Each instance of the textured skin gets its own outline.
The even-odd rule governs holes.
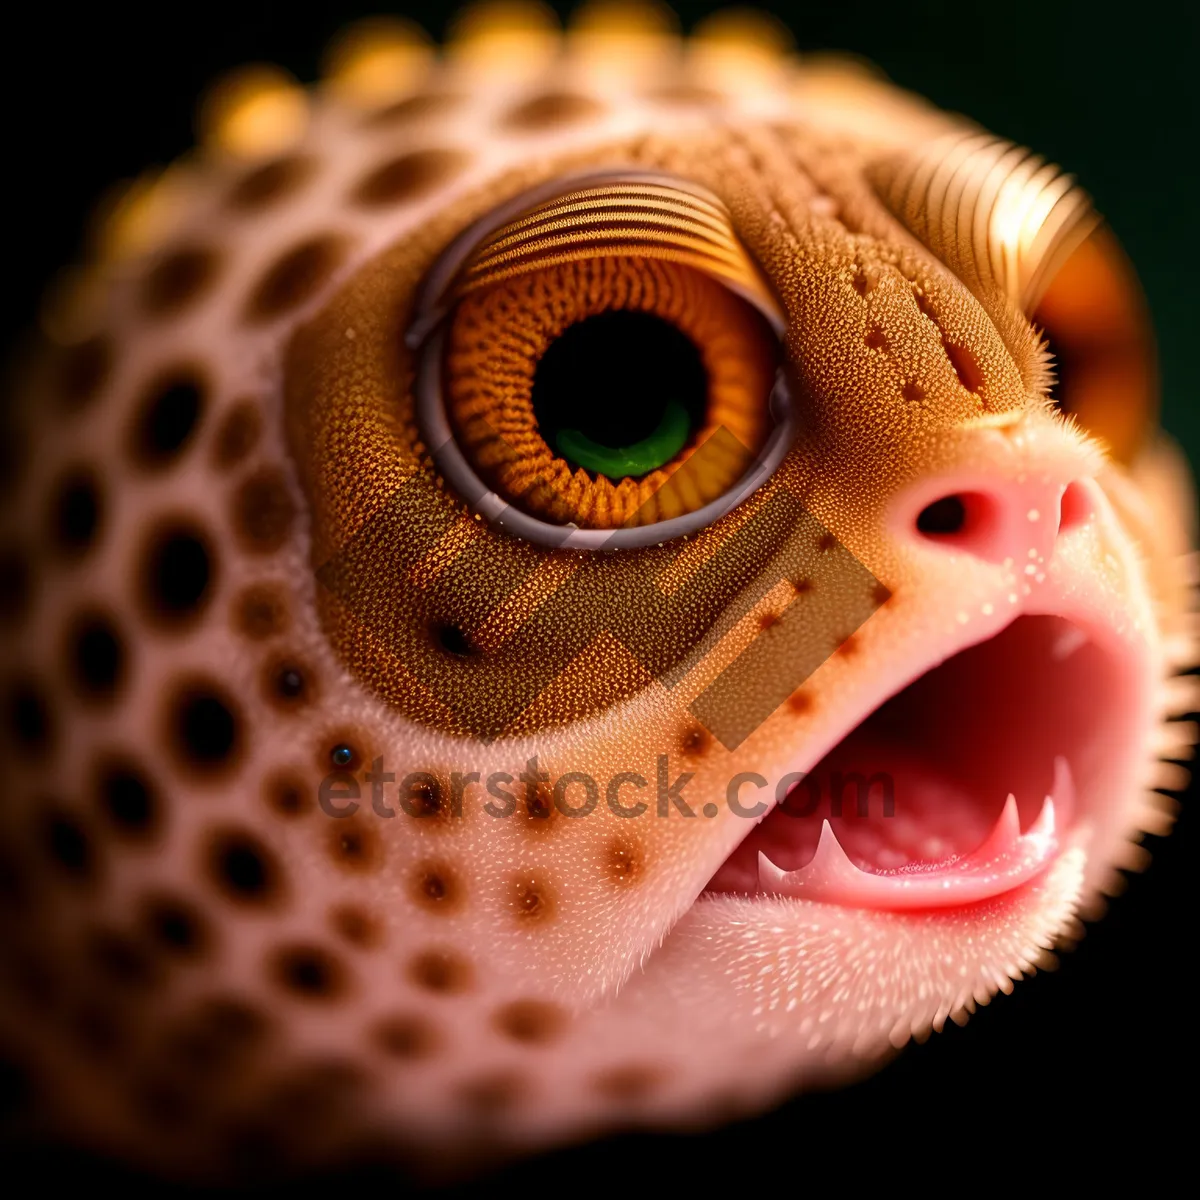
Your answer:
[[[3,519],[6,571],[20,582],[3,635],[9,714],[2,843],[6,900],[0,1029],[41,1081],[56,1131],[162,1168],[219,1172],[271,1157],[313,1162],[384,1144],[434,1160],[471,1149],[524,1150],[618,1125],[705,1122],[760,1108],[793,1089],[863,1073],[904,1042],[1012,987],[1138,858],[1130,840],[1169,821],[1151,787],[1176,785],[1191,730],[1165,721],[1190,705],[1172,673],[1190,662],[1188,486],[1169,447],[1145,427],[1122,463],[1050,405],[1047,360],[1033,325],[999,294],[979,298],[888,212],[870,169],[958,124],[857,69],[698,42],[680,65],[650,37],[610,57],[598,34],[571,42],[569,59],[454,57],[390,108],[351,103],[333,86],[311,96],[303,132],[266,168],[211,149],[179,168],[178,200],[150,242],[106,265],[97,315],[29,369],[18,416],[31,449]],[[412,416],[412,358],[403,341],[418,284],[453,236],[509,196],[576,170],[610,166],[666,170],[716,193],[786,312],[784,351],[804,413],[798,440],[768,487],[680,549],[652,547],[602,561],[516,543],[476,520],[433,475]],[[724,803],[731,776],[807,770],[870,710],[944,658],[1000,632],[1020,612],[1069,614],[1111,652],[1110,754],[1089,785],[1096,830],[1028,886],[967,909],[885,913],[793,900],[697,895],[748,830]],[[614,595],[661,568],[678,585],[786,485],[813,517],[802,579],[815,584],[801,637],[824,664],[733,752],[698,727],[687,705],[806,590],[781,581],[669,690],[613,636],[588,637],[587,588],[572,621],[532,622],[539,602],[589,568]],[[1021,555],[950,554],[911,535],[915,514],[940,495],[974,488],[1054,513],[1068,484],[1087,513],[1056,536],[1049,520],[1022,532]],[[685,798],[714,817],[625,820],[604,805],[574,821],[519,778],[534,755],[543,772],[636,773],[651,783],[689,773]],[[547,638],[573,647],[571,666],[487,742],[467,735],[499,710]],[[124,659],[111,681],[78,678],[70,632],[90,613],[111,625]],[[440,697],[460,666],[429,636],[430,622],[476,628],[480,667],[452,710]],[[156,586],[150,545],[167,530],[208,552],[208,582],[190,590],[178,560]],[[200,409],[177,446],[145,406],[181,378],[199,387]],[[337,766],[361,781],[357,814],[333,820],[315,804],[322,778]],[[727,578],[672,635],[686,651],[743,586]],[[347,548],[372,621],[316,575]],[[512,775],[515,813],[490,818],[472,771]],[[867,567],[874,581],[840,584],[824,565],[826,531]],[[73,472],[94,476],[98,513],[93,533],[61,496]],[[208,757],[178,731],[196,696],[208,703]],[[430,479],[419,507],[376,521],[414,473]],[[393,819],[376,817],[364,773],[380,758]],[[448,531],[437,556],[405,560],[423,526]],[[851,639],[846,612],[881,603]],[[790,531],[768,524],[755,534],[770,548]]]

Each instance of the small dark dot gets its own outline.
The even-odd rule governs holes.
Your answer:
[[[603,106],[591,97],[565,92],[554,92],[535,97],[521,103],[503,116],[500,123],[505,128],[520,131],[540,131],[569,125],[593,118],[603,111]]]
[[[331,763],[340,768],[347,768],[354,764],[357,756],[352,747],[346,744],[338,744],[331,750],[330,755]]]
[[[448,913],[457,909],[463,897],[462,889],[455,874],[446,865],[439,863],[427,863],[418,867],[413,876],[412,891],[415,899],[422,907],[435,912]]]
[[[329,852],[334,861],[344,868],[356,872],[369,872],[379,869],[383,859],[381,842],[376,832],[369,826],[352,817],[332,822],[329,828],[328,839]]]
[[[99,807],[118,832],[126,836],[143,838],[157,827],[160,819],[160,804],[154,787],[139,767],[125,759],[111,759],[101,763],[97,771],[97,793]]]
[[[316,1000],[334,1000],[347,991],[347,980],[344,970],[336,959],[325,950],[312,945],[303,944],[283,947],[272,956],[270,964],[272,976],[280,986],[302,998]]]
[[[284,771],[269,776],[264,783],[264,796],[269,807],[282,816],[295,817],[309,812],[313,807],[311,794],[305,780],[297,774],[288,771]]]
[[[371,914],[362,908],[352,904],[341,904],[330,911],[330,923],[334,931],[347,942],[360,948],[371,948],[379,946],[383,939],[383,930],[380,922]]]
[[[811,580],[806,578],[792,581],[792,587],[798,595],[803,595],[812,591],[814,586]]]
[[[231,408],[219,426],[212,450],[213,463],[218,467],[227,470],[239,464],[253,451],[261,436],[262,420],[260,405],[254,400],[246,399],[238,402]]]
[[[231,209],[241,212],[257,212],[281,202],[293,194],[312,176],[316,163],[311,159],[297,156],[276,159],[254,168],[239,179],[228,195],[227,203]]]
[[[50,539],[64,557],[76,558],[92,545],[97,538],[102,518],[102,506],[99,485],[93,472],[88,467],[78,466],[67,471],[55,487],[51,506]]]
[[[825,532],[819,538],[817,544],[818,551],[826,552],[834,548],[837,544],[837,539],[831,532]]]
[[[430,1056],[436,1049],[438,1040],[433,1025],[422,1017],[414,1014],[398,1014],[380,1019],[371,1027],[370,1036],[372,1043],[390,1057],[403,1060],[416,1060]]]
[[[410,152],[390,160],[371,170],[352,190],[352,199],[356,204],[366,207],[376,207],[413,201],[428,194],[462,169],[468,156],[459,150],[430,149]]]
[[[271,658],[265,665],[263,679],[264,694],[267,702],[276,708],[286,712],[295,711],[309,704],[314,698],[314,689],[311,682],[311,675],[308,669],[292,659]]]
[[[448,653],[458,656],[470,656],[475,652],[465,632],[456,625],[441,625],[436,628],[436,638],[440,646]]]
[[[185,901],[167,895],[152,895],[142,901],[142,920],[148,935],[158,946],[171,953],[188,958],[197,957],[206,953],[210,946],[211,936],[206,924],[195,909]]]
[[[43,846],[49,859],[68,876],[77,881],[89,881],[95,874],[96,864],[91,839],[86,829],[77,817],[62,810],[51,810],[44,813],[41,820]]]
[[[500,1070],[465,1081],[458,1086],[456,1093],[461,1103],[481,1118],[493,1117],[518,1103],[529,1089],[526,1079],[514,1071]]]
[[[20,749],[28,751],[44,751],[50,748],[54,742],[56,731],[53,713],[43,692],[31,679],[15,681],[8,690],[6,708],[7,726],[13,740]]]
[[[789,697],[788,702],[789,709],[796,714],[801,714],[808,713],[813,707],[814,702],[810,693],[805,690],[801,689],[795,692]]]
[[[101,699],[111,697],[123,680],[125,669],[125,651],[123,641],[112,622],[102,614],[90,613],[82,616],[76,620],[70,634],[68,648],[68,669],[78,691],[86,699]]]
[[[233,704],[216,685],[201,680],[180,686],[171,705],[170,741],[179,760],[201,774],[212,775],[226,768],[237,758],[241,750],[242,730]]]
[[[214,558],[208,538],[199,526],[183,518],[169,521],[154,531],[143,550],[141,571],[143,608],[147,616],[161,626],[179,627],[198,617],[206,607],[211,594],[215,571]]]
[[[902,385],[901,392],[902,396],[905,401],[911,403],[919,403],[924,399],[926,394],[923,388],[918,384],[912,381],[907,381]]]
[[[174,316],[188,308],[199,299],[215,280],[220,263],[219,256],[210,248],[196,245],[177,248],[167,253],[153,264],[143,280],[141,290],[141,307],[146,314],[157,317]]]
[[[258,905],[273,903],[279,899],[283,886],[283,872],[276,858],[260,839],[247,831],[234,829],[224,829],[216,832],[212,837],[206,853],[206,861],[210,877],[222,892],[236,901]]]
[[[134,461],[147,468],[158,469],[166,466],[176,459],[189,442],[203,410],[205,388],[198,375],[189,368],[176,368],[156,380],[147,390],[142,400],[131,431],[130,454]]]
[[[525,1044],[542,1044],[553,1040],[561,1034],[566,1022],[566,1013],[558,1006],[547,1002],[535,1000],[520,1000],[505,1005],[495,1012],[493,1021],[497,1030],[512,1040]]]
[[[416,955],[409,963],[408,972],[410,978],[417,986],[432,992],[444,994],[457,994],[470,989],[473,978],[473,972],[469,963],[451,952],[431,950]]]
[[[69,411],[80,409],[94,400],[110,377],[115,356],[111,340],[103,334],[98,334],[65,350],[58,364],[58,390],[63,408]]]
[[[917,528],[922,534],[949,535],[960,532],[966,523],[966,507],[961,497],[957,495],[951,495],[942,498],[925,507],[917,517]]]
[[[624,1102],[635,1102],[644,1098],[662,1083],[663,1073],[661,1069],[646,1064],[629,1064],[607,1069],[594,1076],[592,1082],[594,1088],[601,1095],[609,1099]]]
[[[681,739],[681,747],[684,754],[692,756],[702,755],[709,749],[712,743],[711,734],[704,728],[698,725],[686,730]]]
[[[867,347],[876,350],[885,350],[888,344],[886,336],[881,328],[874,326],[866,334],[864,340]]]
[[[152,984],[159,975],[150,957],[142,946],[130,937],[111,929],[94,929],[87,938],[86,952],[89,959],[98,972],[111,982],[124,987],[145,988]]]
[[[347,247],[344,239],[331,235],[317,235],[288,250],[269,267],[254,287],[245,309],[245,319],[253,324],[271,320],[297,308],[312,297],[340,265]]]
[[[545,882],[535,875],[519,875],[513,879],[511,893],[514,913],[520,922],[542,922],[552,917],[556,906],[553,892]]]
[[[610,877],[619,883],[624,884],[632,882],[641,873],[641,864],[640,857],[634,849],[624,842],[616,842],[610,847],[608,857],[608,868]]]
[[[965,347],[952,344],[944,341],[943,346],[951,365],[961,384],[967,391],[977,394],[984,390],[985,378],[983,371],[973,353]]]
[[[30,611],[33,588],[33,569],[25,552],[15,546],[6,546],[0,553],[0,623],[10,627],[16,626]]]
[[[275,468],[264,468],[243,481],[235,491],[231,516],[235,534],[245,549],[253,554],[270,554],[281,548],[290,533],[296,513],[295,505],[282,473]]]
[[[267,585],[252,585],[240,594],[235,605],[235,622],[240,632],[253,640],[264,640],[284,631],[287,625],[287,606],[283,596],[275,589]]]

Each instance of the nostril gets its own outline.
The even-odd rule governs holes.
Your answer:
[[[918,514],[915,522],[917,532],[925,538],[949,548],[997,562],[1010,551],[1002,534],[1004,523],[997,498],[978,492],[959,492],[946,495],[926,505]]]
[[[1092,514],[1093,508],[1087,488],[1083,483],[1076,481],[1067,486],[1061,498],[1059,529],[1060,533],[1085,524]]]
[[[951,535],[959,533],[967,523],[967,507],[963,497],[959,495],[950,495],[933,502],[922,509],[917,518],[917,528],[920,533],[928,535]]]

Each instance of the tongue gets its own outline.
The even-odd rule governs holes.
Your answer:
[[[1000,788],[971,788],[940,773],[922,756],[859,730],[792,788],[785,798],[739,846],[711,880],[708,891],[777,894],[857,907],[895,909],[966,904],[1009,890],[1036,876],[1057,852],[1074,807],[1073,786],[1067,761],[1056,759],[1052,795],[1023,797],[1021,807],[1031,817],[1023,834],[1017,799]]]

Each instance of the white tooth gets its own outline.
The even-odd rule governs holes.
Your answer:
[[[758,857],[759,879],[759,887],[768,890],[780,890],[780,886],[788,875],[770,860],[764,852],[760,851]]]
[[[995,826],[980,847],[972,853],[971,858],[988,859],[994,858],[1008,851],[1016,842],[1020,835],[1020,819],[1015,795],[1010,792]]]
[[[1042,809],[1034,823],[1024,836],[1029,839],[1040,840],[1047,840],[1053,837],[1056,831],[1055,805],[1052,796],[1047,796],[1044,801]]]
[[[1062,756],[1056,756],[1054,775],[1051,794],[1053,798],[1059,827],[1066,829],[1070,827],[1077,811],[1077,796],[1072,771],[1068,760]]]
[[[824,891],[836,884],[847,884],[864,874],[850,860],[841,846],[828,820],[824,820],[816,852],[810,862],[803,867],[790,872],[784,872],[760,851],[759,858],[759,882],[763,888],[795,895],[802,893],[812,894]]]

